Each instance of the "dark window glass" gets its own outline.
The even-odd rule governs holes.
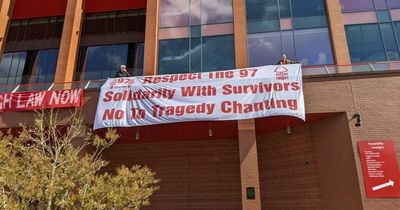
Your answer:
[[[0,67],[0,84],[3,85],[11,85],[20,84],[24,70],[27,53],[28,52],[16,52],[12,53],[4,53],[4,54],[1,60]]]
[[[202,62],[202,72],[209,71],[224,70],[231,69],[235,69],[235,59],[234,43],[233,36],[232,35],[228,36],[221,36],[207,37],[203,37],[202,53],[203,57]]]
[[[127,44],[123,45],[119,45],[97,46],[92,46],[87,48],[86,52],[84,65],[82,69],[83,75],[80,76],[85,80],[106,79],[104,78],[114,77],[115,73],[120,69],[120,65],[125,65],[130,66],[127,64],[128,52],[128,45]],[[132,74],[132,68],[127,70]]]
[[[397,60],[400,58],[399,55],[399,51],[395,36],[393,28],[391,23],[386,23],[380,25],[385,46],[386,52],[386,56],[389,61],[393,60]]]
[[[372,0],[341,0],[342,7],[342,11],[345,12],[349,12],[366,11],[371,11],[375,10],[374,7]]]
[[[108,15],[106,14],[101,14],[97,15],[93,14],[86,17],[84,21],[84,27],[83,35],[87,36],[88,35],[96,35],[100,34],[102,35],[106,33],[107,29],[106,24],[107,26]]]
[[[397,37],[397,39],[400,43],[400,22],[395,22],[393,23],[395,32]]]
[[[190,72],[201,72],[202,70],[202,64],[203,56],[202,58],[203,52],[201,42],[204,41],[200,36],[195,36],[190,39]]]
[[[287,55],[289,59],[300,62],[304,65],[312,65],[333,64],[333,59],[328,29],[326,28],[317,28],[315,29],[311,29],[291,31],[274,32],[270,33],[254,34],[248,35],[249,62],[250,66],[256,66],[276,64],[283,52]]]
[[[116,15],[116,19],[114,24],[116,25],[112,28],[114,28],[114,32],[117,33],[134,32],[138,30],[139,18],[140,17],[138,14],[132,13],[120,13]]]
[[[258,20],[248,21],[247,24],[247,31],[249,34],[251,33],[270,32],[275,31],[279,31],[280,29],[280,23],[279,19],[270,19],[268,20]]]
[[[20,41],[36,40],[57,39],[61,38],[63,23],[63,17],[51,17],[49,18],[34,19],[26,20],[15,20],[11,22],[7,38],[7,42],[13,41],[17,41],[22,42]]]
[[[133,11],[124,11],[114,12],[95,14],[87,14],[84,19],[83,30],[82,36],[97,36],[117,34],[123,34],[140,32],[144,32],[145,28],[145,12],[142,10],[137,10]]]
[[[126,65],[129,73],[133,76],[139,76],[143,74],[143,69],[144,47],[143,43],[139,43],[135,44],[110,45],[83,47],[82,48],[81,52],[85,52],[79,56],[81,60],[83,60],[82,64],[79,68],[79,73],[76,77],[76,79],[90,80],[103,79],[114,77],[116,73],[119,69],[121,65]]]
[[[376,14],[379,22],[389,22],[391,21],[391,17],[389,11],[387,10],[378,10],[380,11],[376,11]]]
[[[46,18],[23,20],[13,20],[10,25],[5,48],[5,52],[17,52],[46,49],[58,48],[60,43],[63,25],[63,17],[50,17]]]
[[[325,8],[324,1],[322,0],[292,0],[292,6],[293,24],[293,28],[297,29],[301,29],[317,27],[322,27],[327,26],[327,22],[325,12]]]
[[[382,39],[379,28],[377,24],[366,24],[364,25],[352,25],[346,26],[346,34],[349,47],[350,54],[352,62],[375,61],[382,61],[386,60],[384,47],[383,44]]]
[[[294,29],[318,28],[327,26],[326,14],[325,9],[324,0],[246,0],[247,26],[248,33],[254,33],[278,31],[281,29],[280,24],[280,19],[292,18],[292,24]]]
[[[185,38],[185,39],[161,40],[159,42],[159,62],[158,73],[163,74],[182,73],[189,72],[189,54],[190,56],[189,47],[189,39]]]
[[[190,36],[193,37],[200,37],[202,36],[201,31],[201,26],[191,26],[190,29],[191,27],[191,31]]]
[[[42,50],[38,52],[35,64],[32,71],[36,83],[49,83],[54,81],[54,77],[57,63],[58,53],[59,49],[52,49],[48,50]]]
[[[50,83],[54,82],[54,77],[57,63],[58,53],[58,49],[50,49],[46,50],[36,50],[23,52],[5,53],[3,57],[2,61],[0,65],[0,84],[7,84],[14,85],[12,84],[43,83]]]
[[[25,39],[30,40],[42,40],[46,38],[46,33],[48,30],[48,20],[46,19],[42,20],[31,20],[26,31],[25,38]]]
[[[115,76],[121,65],[126,65],[129,73],[133,76],[143,75],[143,68],[144,46],[143,46],[145,27],[146,15],[145,10],[134,10],[132,11],[122,11],[94,14],[87,14],[84,19],[83,30],[81,41],[81,46],[79,52],[79,57],[77,62],[78,70],[75,79],[79,80],[83,79],[88,80],[104,79]]]
[[[325,14],[325,9],[324,0],[291,0],[292,8],[292,13],[294,18],[297,17],[301,17],[320,16],[324,16]]]
[[[279,4],[280,18],[290,18],[291,16],[291,10],[290,3],[289,1],[291,0],[279,0]]]
[[[247,0],[246,3],[247,16],[247,20],[252,20],[271,19],[279,19],[278,4],[277,0]]]
[[[303,29],[319,27],[323,27],[327,26],[327,23],[326,16],[311,16],[309,17],[301,17],[293,18],[293,28],[296,29]]]
[[[137,46],[136,53],[135,66],[135,70],[134,74],[135,76],[139,76],[143,75],[144,61],[144,43],[138,43]]]
[[[166,74],[181,73],[222,70],[231,69],[235,68],[234,51],[234,43],[232,34],[225,36],[195,37],[190,39],[186,38],[184,39],[162,40],[159,41],[159,63],[158,74]]]

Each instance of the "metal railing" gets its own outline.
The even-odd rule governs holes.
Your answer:
[[[394,62],[385,62],[365,63],[361,63],[349,65],[331,65],[313,66],[309,66],[303,67],[303,76],[332,75],[342,73],[355,73],[370,72],[391,71],[400,70],[400,61],[396,61]],[[0,85],[0,93],[13,93],[17,92],[38,91],[51,90],[74,89],[79,89],[79,88],[87,90],[94,89],[98,89],[105,83],[106,79],[102,79],[98,80],[85,80],[77,81],[66,83],[35,83],[12,85]]]

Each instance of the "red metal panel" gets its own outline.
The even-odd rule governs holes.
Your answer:
[[[12,18],[15,19],[27,19],[43,17],[58,16],[64,16],[65,14],[66,7],[67,3],[67,0],[16,0],[13,16]]]
[[[15,7],[13,15],[13,19],[27,19],[44,17],[57,16],[64,16],[68,0],[16,0]],[[86,5],[85,12],[90,13],[125,10],[142,9],[146,8],[147,0],[120,0],[116,1],[106,0],[87,0]]]
[[[145,126],[135,127],[117,128],[117,131],[121,136],[116,143],[120,144],[143,143],[154,142],[161,142],[184,141],[206,140],[229,139],[238,139],[238,134],[237,121],[217,121],[209,122],[200,121],[196,122],[185,122]],[[100,129],[95,131],[96,134],[103,136],[107,129]]]
[[[396,155],[395,147],[393,141],[383,140],[385,141],[359,141],[358,146],[364,178],[365,187],[366,193],[368,198],[396,198],[400,197],[400,189],[399,185],[400,181],[400,172],[398,166]]]
[[[86,0],[86,4],[85,11],[87,13],[94,13],[112,11],[129,10],[146,8],[146,5],[147,1],[145,0],[120,0],[116,1],[108,0]]]

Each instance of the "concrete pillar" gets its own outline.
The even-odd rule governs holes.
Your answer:
[[[254,118],[249,120],[242,120],[238,121],[238,135],[240,159],[241,186],[242,194],[242,209],[261,210],[260,188],[259,181],[259,175],[258,160],[256,136],[255,123]],[[247,42],[245,0],[233,0],[234,33],[235,47],[235,56],[236,68],[244,68],[248,67]],[[252,186],[255,190],[255,199],[247,199],[247,188]]]
[[[233,5],[234,29],[235,51],[235,57],[236,67],[239,68],[244,68],[248,66],[247,40],[247,31],[246,26],[247,28],[245,2],[244,0],[233,0]]]
[[[144,75],[152,75],[157,74],[157,69],[158,47],[158,18],[159,0],[147,0],[146,17],[145,44],[144,42],[145,47],[144,52],[144,69],[143,71]]]
[[[325,0],[325,3],[327,11],[328,18],[328,22],[330,33],[332,46],[335,62],[338,65],[344,65],[351,64],[350,56],[346,36],[341,8],[340,0]],[[340,68],[337,70],[341,73],[350,72],[352,68]]]
[[[0,62],[4,51],[4,50],[6,42],[8,30],[11,20],[14,8],[15,2],[15,0],[0,0]]]
[[[260,188],[259,181],[258,155],[257,151],[256,134],[254,118],[249,120],[244,120],[238,121],[238,135],[239,141],[240,163],[241,182],[242,194],[242,209],[261,210]],[[255,199],[247,199],[247,191],[246,193],[248,187],[253,187],[255,190]]]
[[[80,36],[82,25],[84,9],[84,0],[68,0],[64,21],[63,32],[61,39],[60,47],[55,78],[55,82],[59,83],[72,82],[74,76],[78,54],[79,46]]]

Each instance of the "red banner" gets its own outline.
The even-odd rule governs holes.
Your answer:
[[[83,98],[83,89],[75,89],[73,90],[68,90],[46,91],[25,92],[17,93],[0,93],[0,112],[13,111],[25,111],[42,109],[53,108],[60,108],[77,107],[81,106]]]
[[[389,198],[400,197],[400,174],[396,157],[396,154],[393,142],[391,141],[362,141],[358,143],[358,148],[360,154],[365,186],[367,197],[372,198]]]

